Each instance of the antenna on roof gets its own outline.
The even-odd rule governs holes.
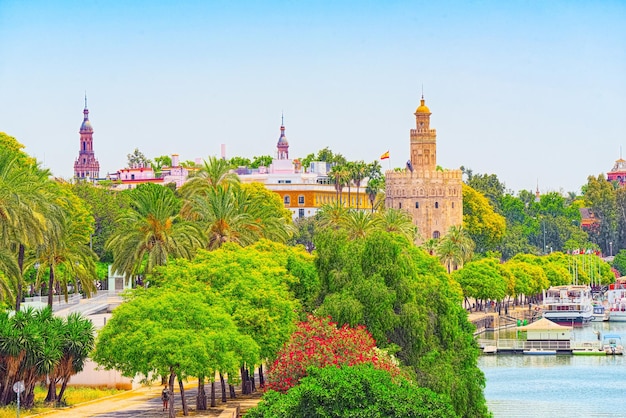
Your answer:
[[[87,109],[87,100],[86,89],[85,92],[85,109]]]

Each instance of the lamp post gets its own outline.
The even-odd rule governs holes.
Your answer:
[[[543,238],[544,256],[547,252],[546,239],[546,237],[545,220],[542,218],[543,234]]]

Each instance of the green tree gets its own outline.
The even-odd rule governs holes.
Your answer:
[[[249,158],[239,157],[237,156],[232,158],[228,161],[230,166],[233,167],[250,167],[251,165],[251,161]]]
[[[131,154],[127,154],[127,160],[128,168],[143,167],[151,167],[151,161],[145,157],[145,155],[136,147]]]
[[[258,168],[261,166],[268,167],[272,164],[273,160],[273,158],[269,155],[264,155],[262,156],[255,156],[253,159],[252,163],[250,164],[251,168]]]
[[[156,176],[159,177],[161,174],[163,166],[164,167],[171,167],[172,165],[172,161],[171,156],[165,155],[161,155],[163,156],[155,157],[153,161],[150,161],[151,167],[152,167],[154,171]]]
[[[620,274],[622,276],[626,275],[626,250],[620,250],[614,257],[613,262],[612,260],[612,265]]]
[[[451,397],[457,415],[479,417],[488,415],[483,393],[484,377],[477,366],[478,351],[473,335],[473,328],[462,305],[461,287],[453,284],[437,259],[429,255],[398,234],[377,232],[357,240],[349,240],[345,231],[327,228],[316,234],[316,263],[321,283],[320,306],[317,311],[321,315],[330,315],[338,324],[365,325],[381,348],[392,346],[398,347],[397,356],[416,373],[418,385]]]
[[[124,210],[128,209],[130,205],[130,198],[131,194],[127,192],[122,193],[102,187],[96,186],[89,182],[77,182],[72,187],[73,192],[83,200],[88,206],[91,213],[94,218],[94,231],[90,242],[90,246],[97,255],[100,261],[109,263],[113,262],[112,252],[105,250],[105,245],[115,229],[116,225],[116,220]]]
[[[592,210],[595,217],[599,222],[599,228],[590,230],[589,235],[591,240],[600,247],[604,254],[609,253],[609,242],[617,243],[617,232],[618,218],[616,200],[616,195],[614,186],[605,179],[604,175],[599,175],[598,177],[588,176],[588,182],[586,186],[584,195],[585,201]]]
[[[229,372],[229,376],[236,376],[237,365],[244,362],[258,363],[258,345],[250,338],[241,334],[233,320],[224,308],[225,302],[217,293],[203,287],[177,280],[145,289],[139,287],[113,313],[112,317],[98,334],[93,359],[104,368],[119,370],[123,375],[134,378],[138,375],[148,380],[168,375],[169,390],[173,393],[175,379],[178,378],[184,415],[188,415],[182,382],[188,376],[209,376],[217,370]],[[175,405],[173,397],[169,405],[169,418],[175,418]]]
[[[285,394],[271,391],[265,394],[258,406],[247,412],[246,416],[252,417],[275,418],[287,416],[297,418],[324,416],[333,417],[400,417],[451,418],[457,416],[447,397],[439,395],[402,378],[392,378],[388,372],[376,369],[369,365],[359,365],[359,366],[311,368],[308,376],[302,379],[300,384]]]
[[[506,227],[506,222],[504,217],[496,212],[485,197],[479,192],[466,185],[463,185],[463,226],[476,245],[475,250],[479,253],[496,250],[505,233]]]
[[[507,294],[507,283],[505,277],[503,277],[499,268],[499,261],[491,258],[483,258],[483,259],[471,262],[465,265],[462,269],[452,272],[452,278],[458,282],[463,290],[466,306],[469,306],[468,298],[473,298],[480,302],[489,300],[500,301],[504,299]]]

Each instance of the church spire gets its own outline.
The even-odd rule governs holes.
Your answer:
[[[80,142],[79,155],[74,164],[74,178],[82,180],[88,179],[92,181],[99,178],[99,163],[95,157],[93,149],[93,129],[88,117],[89,111],[87,105],[87,97],[85,92],[85,106],[83,112],[84,118],[79,130],[80,136]]]
[[[281,114],[281,120],[280,135],[277,146],[278,154],[278,160],[288,159],[288,152],[289,144],[285,135],[284,114]]]

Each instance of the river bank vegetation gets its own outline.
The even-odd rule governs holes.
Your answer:
[[[301,384],[316,392],[340,390],[342,379],[348,378],[354,387],[344,391],[343,405],[358,405],[366,387],[386,379],[390,382],[368,399],[387,399],[369,406],[388,411],[430,410],[437,404],[442,416],[489,416],[483,394],[485,380],[477,365],[478,350],[467,310],[478,309],[486,302],[518,301],[522,297],[537,297],[546,287],[570,282],[606,284],[614,278],[611,267],[595,254],[621,248],[619,205],[622,191],[600,178],[590,177],[582,196],[548,193],[538,196],[529,191],[509,194],[495,175],[480,175],[463,168],[466,180],[463,188],[464,222],[437,240],[428,239],[419,247],[414,244],[418,232],[406,212],[383,208],[384,179],[376,163],[350,162],[326,149],[306,158],[335,163],[329,175],[339,194],[343,187],[366,188],[373,210],[347,209],[340,201],[322,208],[316,216],[294,221],[278,196],[260,184],[240,184],[230,161],[210,157],[197,167],[197,174],[180,189],[149,184],[118,192],[83,182],[72,184],[56,179],[26,154],[16,139],[0,134],[0,295],[6,308],[16,312],[15,317],[5,314],[6,332],[0,334],[1,395],[4,405],[16,401],[10,387],[17,378],[27,383],[21,404],[34,406],[34,386],[43,379],[48,382],[48,401],[62,400],[70,377],[88,354],[104,367],[119,370],[128,376],[167,380],[171,390],[190,376],[199,378],[198,411],[235,397],[235,384],[245,393],[261,389],[268,391],[262,409],[313,401]],[[26,295],[45,295],[49,309],[55,302],[53,295],[66,297],[73,292],[89,297],[95,292],[107,264],[133,282],[133,287],[96,338],[94,332],[80,316],[57,321],[50,311],[22,310],[21,305]],[[328,342],[298,354],[314,360],[308,369],[292,369],[295,351],[287,348],[304,326],[329,317],[333,327],[319,327],[306,338]],[[349,359],[327,357],[336,340],[323,338],[347,329],[362,330],[359,341],[368,349]],[[58,335],[49,333],[55,327],[13,326],[24,317],[60,322]],[[582,229],[581,207],[591,207],[598,221],[589,229]],[[48,348],[28,352],[25,340]],[[286,369],[290,385],[280,388]],[[72,324],[81,332],[61,331]],[[171,401],[169,415],[174,417],[176,405]],[[42,343],[67,334],[56,343]],[[56,347],[61,354],[54,358],[51,347]],[[472,308],[468,302],[471,298],[479,303]],[[327,408],[338,410],[336,402]]]

